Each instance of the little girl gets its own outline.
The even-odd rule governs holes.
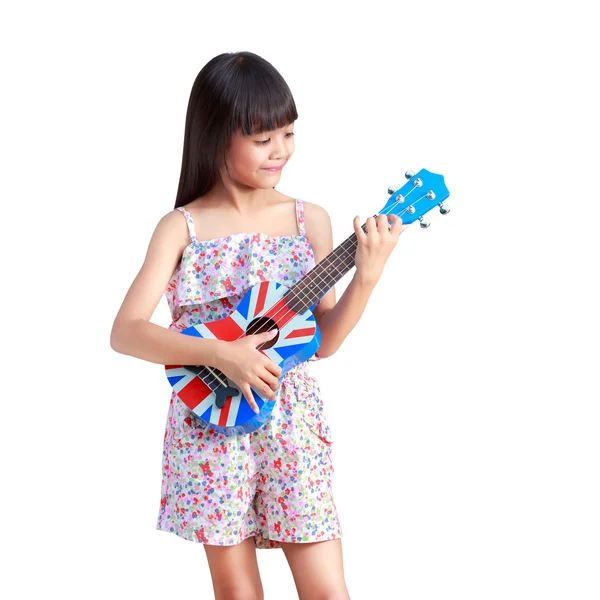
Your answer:
[[[224,436],[196,417],[173,391],[171,395],[164,438],[162,484],[157,528],[204,545],[216,599],[264,598],[255,549],[283,548],[300,598],[349,598],[344,577],[340,527],[332,490],[331,434],[318,384],[304,362],[285,373],[256,347],[271,338],[272,332],[245,336],[232,342],[181,335],[181,331],[193,325],[229,316],[251,286],[268,279],[290,287],[333,250],[332,229],[326,209],[275,191],[283,169],[294,153],[294,123],[298,117],[292,94],[278,71],[268,62],[250,51],[217,55],[204,66],[194,82],[187,111],[182,166],[175,209],[163,216],[155,228],[141,269],[132,284],[114,321],[110,346],[118,352],[163,365],[205,365],[217,368],[236,384],[257,411],[250,388],[277,402],[265,425],[246,435]],[[313,313],[321,331],[321,343],[313,360],[327,358],[337,350],[358,321],[403,228],[398,216],[368,217],[364,232],[357,215],[353,224],[357,236],[356,273],[338,303],[333,288],[320,299]],[[168,329],[149,322],[165,290],[173,321]],[[328,157],[314,157],[319,164]]]

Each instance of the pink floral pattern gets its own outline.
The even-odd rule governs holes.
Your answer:
[[[252,535],[257,549],[279,548],[281,542],[313,542],[341,538],[342,534],[332,490],[334,470],[331,455],[333,441],[318,383],[309,373],[308,360],[284,374],[277,395],[277,402],[266,424],[248,435],[224,436],[197,419],[173,391],[168,410],[163,447],[161,496],[157,529],[173,533],[189,541],[225,546],[237,544]],[[295,199],[299,235],[271,236],[260,233],[240,233],[204,241],[197,240],[191,215],[183,206],[179,208],[187,221],[191,242],[185,249],[180,263],[169,282],[165,293],[172,316],[171,329],[182,330],[196,323],[223,318],[231,313],[251,286],[264,280],[274,280],[290,287],[316,265],[312,248],[305,234],[302,199]]]

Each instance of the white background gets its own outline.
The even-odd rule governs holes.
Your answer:
[[[402,235],[359,323],[336,354],[310,366],[321,387],[334,440],[335,496],[342,524],[346,579],[352,599],[599,599],[600,529],[598,347],[598,75],[596,22],[583,2],[414,2],[410,3],[126,2],[27,2],[2,11],[2,311],[4,331],[2,520],[6,598],[213,598],[203,547],[154,529],[159,510],[162,442],[170,390],[161,366],[116,353],[109,346],[110,328],[126,291],[141,266],[151,234],[159,219],[173,208],[181,163],[185,114],[193,80],[204,64],[219,53],[250,50],[270,61],[286,79],[297,103],[296,150],[276,189],[324,206],[332,218],[335,246],[352,233],[352,217],[378,213],[387,200],[387,186],[404,184],[403,171],[425,169],[444,175],[452,211],[446,217],[433,210],[429,230],[414,225]],[[296,599],[293,580],[282,550],[260,550],[258,556],[266,598]],[[170,318],[164,298],[151,320],[166,327]],[[350,281],[351,273],[337,285],[338,299]]]

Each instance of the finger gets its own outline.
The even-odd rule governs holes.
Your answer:
[[[392,222],[393,220],[392,226],[389,232],[395,235],[399,235],[401,232],[403,228],[402,223],[402,219],[397,215],[394,214],[389,216],[393,217],[392,218]]]
[[[267,359],[264,364],[265,368],[277,378],[281,377],[282,373],[282,368],[271,360]]]
[[[376,220],[377,228],[378,232],[382,234],[387,232],[389,230],[388,221],[388,215],[384,213],[379,213],[377,216]]]
[[[256,348],[257,347],[273,338],[277,333],[276,329],[268,331],[250,335],[245,337],[252,338],[252,342]]]
[[[254,399],[251,389],[250,385],[246,384],[242,389],[245,398],[251,407],[256,413],[261,412],[257,404]]]
[[[357,236],[358,241],[362,243],[366,242],[366,237],[365,233],[360,224],[360,218],[358,214],[354,219],[353,222],[354,229]]]
[[[277,390],[279,386],[279,379],[275,376],[271,374],[267,369],[260,377],[273,391]]]
[[[372,215],[366,219],[365,226],[365,233],[364,242],[366,243],[374,238],[377,234],[377,224],[376,220]]]
[[[366,233],[367,237],[368,235],[372,235],[377,232],[377,224],[375,219],[373,216],[369,216],[371,217],[368,217],[365,224]]]
[[[259,377],[255,377],[252,387],[262,396],[266,398],[275,399],[276,397],[275,391],[271,389],[272,388]]]

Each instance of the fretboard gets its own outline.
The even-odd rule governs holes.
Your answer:
[[[355,257],[357,245],[356,233],[352,233],[349,237],[310,270],[302,279],[295,284],[284,294],[283,298],[290,309],[299,314],[303,313],[327,293],[355,264]],[[361,226],[362,230],[366,231],[366,223]]]

